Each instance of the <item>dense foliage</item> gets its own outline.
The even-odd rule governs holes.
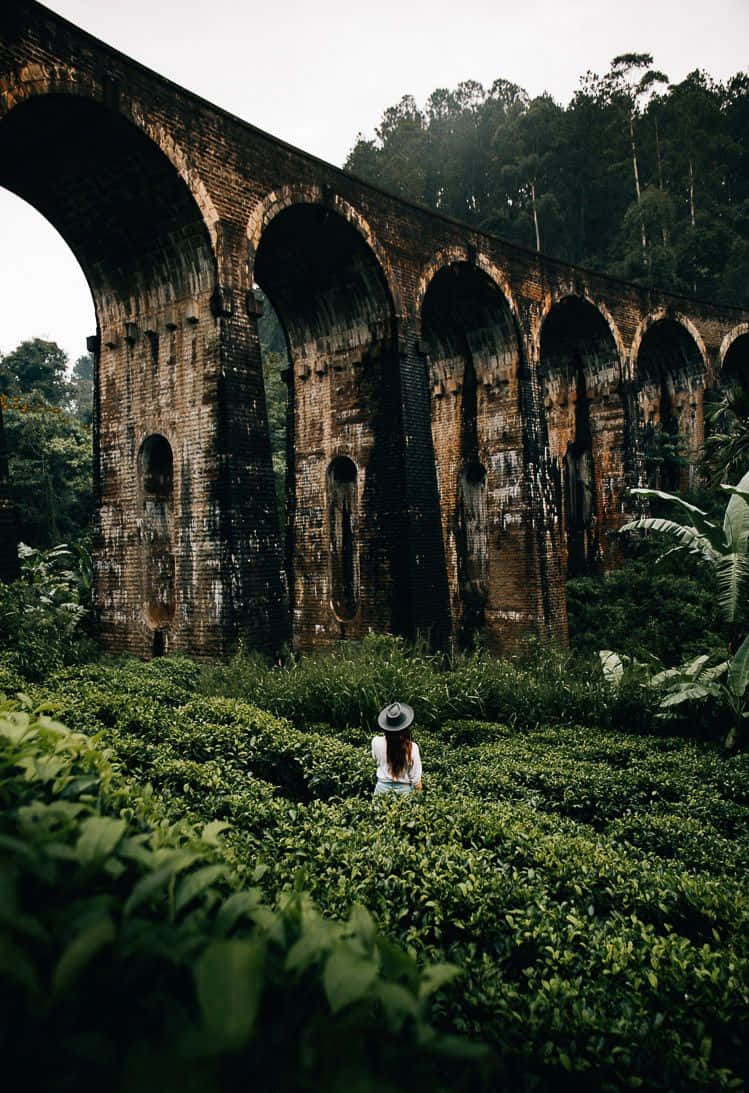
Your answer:
[[[531,99],[521,87],[499,78],[488,90],[474,80],[434,91],[422,109],[410,95],[385,111],[374,140],[359,136],[345,167],[372,182],[529,248],[634,281],[727,303],[748,304],[749,250],[749,74],[739,73],[722,85],[700,70],[671,86],[648,54],[627,54],[616,58],[604,76],[588,73],[566,108],[545,94]]]
[[[183,660],[65,669],[29,691],[33,708],[86,734],[72,739],[22,711],[5,720],[3,851],[10,860],[17,911],[0,919],[12,942],[13,1007],[4,1051],[23,1051],[41,1072],[49,1061],[25,1050],[40,1032],[57,1067],[62,1056],[78,1086],[112,1078],[112,1059],[123,1050],[120,1087],[238,1088],[252,1075],[261,1089],[351,1089],[563,1089],[572,1079],[580,1090],[739,1088],[747,1008],[746,864],[749,767],[745,754],[726,759],[712,745],[603,729],[601,706],[581,728],[579,698],[558,699],[557,717],[538,723],[539,695],[515,667],[513,717],[501,721],[499,676],[490,707],[476,660],[461,665],[464,703],[443,673],[453,715],[440,708],[439,688],[427,689],[428,661],[380,638],[289,670],[238,661],[220,677]],[[373,768],[367,752],[372,710],[411,686],[427,785],[418,798],[372,803]],[[196,692],[250,689],[279,706],[286,691],[293,723],[237,698]],[[419,974],[422,996],[438,985],[430,1017],[438,1033],[419,1033]],[[455,1059],[454,1034],[487,1043],[489,1055]],[[114,975],[129,1017],[118,1025],[106,1001]]]
[[[57,406],[17,396],[9,399],[3,397],[2,408],[9,467],[9,492],[17,517],[19,538],[33,547],[51,547],[63,541],[79,539],[88,535],[93,511],[91,428]]]
[[[0,583],[0,664],[30,680],[38,680],[64,665],[84,662],[98,653],[98,647],[89,634],[92,580],[93,576],[91,555],[82,544],[61,545],[44,552],[24,545],[20,547],[21,579],[9,585]]]
[[[453,1060],[478,1056],[468,1045],[436,1034],[425,1018],[429,995],[459,973],[445,964],[419,968],[414,958],[385,939],[362,906],[353,907],[345,923],[322,918],[306,897],[292,889],[270,907],[257,886],[245,888],[221,843],[222,823],[200,824],[200,835],[183,822],[170,822],[160,800],[126,779],[116,753],[17,703],[0,703],[0,953],[0,1046],[6,1073],[22,1073],[29,1089],[220,1090],[255,1088],[296,1091],[359,1089],[388,1088],[393,1075],[421,1088],[466,1088]],[[251,873],[255,882],[264,874],[262,865]],[[408,1039],[407,1058],[400,1047]]]

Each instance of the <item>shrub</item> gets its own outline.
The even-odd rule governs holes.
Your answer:
[[[94,743],[54,722],[6,706],[0,713],[0,767],[4,772],[0,817],[2,847],[0,925],[2,994],[0,1044],[7,1073],[21,1073],[31,1089],[245,1089],[248,1083],[286,1091],[367,1088],[373,1081],[387,1088],[466,1089],[483,1086],[480,1065],[466,1071],[466,1061],[478,1058],[480,1048],[436,1034],[426,1019],[429,997],[458,973],[445,963],[423,968],[379,933],[367,911],[356,907],[345,923],[323,919],[301,892],[293,893],[272,910],[256,888],[232,891],[232,873],[221,856],[220,825],[207,825],[201,836],[164,823],[145,831],[131,818],[106,811],[114,772]]]

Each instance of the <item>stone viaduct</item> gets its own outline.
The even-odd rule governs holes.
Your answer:
[[[731,379],[747,378],[749,313],[644,290],[531,253],[387,194],[248,125],[154,73],[30,0],[5,0],[0,17],[0,183],[36,207],[66,239],[88,279],[97,315],[94,419],[96,604],[101,637],[108,647],[147,656],[180,649],[202,657],[223,654],[237,638],[270,649],[291,638],[302,649],[377,630],[467,640],[478,630],[497,651],[513,647],[527,635],[566,637],[565,575],[612,564],[628,486],[645,481],[659,465],[663,486],[685,485],[692,471],[687,461],[702,439],[704,394]],[[278,528],[258,331],[263,296],[270,300],[284,328],[289,353],[287,527]],[[659,460],[676,434],[685,438],[687,465]]]

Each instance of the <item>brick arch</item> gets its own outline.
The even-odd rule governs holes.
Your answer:
[[[563,291],[557,294],[546,293],[543,304],[535,317],[532,333],[532,344],[536,359],[540,361],[542,331],[545,323],[552,309],[567,300],[577,300],[589,306],[597,311],[608,327],[616,347],[623,371],[627,356],[622,336],[618,326],[611,312],[605,304],[586,292]]]
[[[628,451],[629,415],[622,388],[623,356],[621,339],[609,313],[585,294],[567,293],[546,301],[537,333],[537,350],[543,409],[543,423],[563,530],[562,549],[564,563],[569,575],[580,575],[610,564],[612,551],[611,533],[618,527]]]
[[[631,365],[637,404],[638,440],[641,447],[642,475],[648,485],[667,490],[684,490],[692,487],[698,450],[704,435],[704,399],[708,376],[708,359],[703,340],[693,323],[681,313],[667,309],[661,309],[645,317],[636,332],[631,351]]]
[[[643,339],[656,324],[665,321],[669,321],[684,328],[685,332],[689,335],[697,348],[700,356],[704,373],[708,371],[708,354],[703,339],[694,323],[683,313],[667,308],[662,308],[646,315],[639,325],[635,333],[630,350],[629,356],[631,377],[636,380],[637,363]]]
[[[216,214],[199,179],[188,170],[184,155],[172,138],[164,139],[169,155],[147,130],[145,121],[133,104],[110,105],[102,88],[88,76],[76,80],[69,71],[27,65],[17,86],[4,92],[0,104],[0,183],[35,207],[58,231],[77,258],[92,293],[99,329],[105,339],[118,340],[125,322],[184,298],[211,291],[216,281],[215,224],[206,222],[205,211],[214,219]],[[118,328],[120,334],[108,334],[110,327]]]
[[[480,632],[494,649],[500,650],[527,624],[520,605],[530,577],[527,544],[519,515],[527,495],[524,414],[527,401],[523,388],[523,344],[514,307],[498,282],[503,280],[494,266],[457,247],[441,251],[422,271],[417,296],[421,326],[421,347],[426,356],[430,391],[431,427],[436,463],[451,614],[458,640],[469,645]]]
[[[718,361],[719,371],[718,384],[735,379],[744,389],[749,389],[749,321],[739,324],[727,333],[723,339],[720,347]],[[727,368],[731,373],[733,358],[736,354],[747,361],[747,365],[740,375],[737,370],[735,377],[724,373]]]
[[[518,336],[520,340],[520,329],[518,309],[510,283],[504,272],[484,254],[476,253],[467,246],[454,246],[438,250],[421,269],[414,298],[415,313],[420,316],[423,306],[424,298],[432,282],[441,269],[457,263],[467,264],[481,271],[493,282],[504,297],[518,329]]]
[[[89,74],[58,64],[53,67],[30,63],[19,70],[12,81],[0,91],[0,123],[17,106],[37,96],[52,94],[68,95],[85,99],[107,107],[107,94],[103,85]],[[164,154],[188,187],[202,215],[212,243],[215,248],[219,216],[214,203],[197,169],[192,165],[180,144],[176,141],[172,132],[150,119],[137,103],[118,94],[117,99],[117,113],[141,130]]]
[[[404,548],[396,514],[402,503],[400,380],[395,307],[388,276],[371,243],[374,239],[360,216],[319,187],[286,188],[256,212],[248,230],[249,276],[267,296],[284,329],[290,358],[288,422],[293,430],[293,441],[287,440],[287,487],[290,498],[286,564],[295,640],[302,648],[392,627],[405,600],[403,589],[395,587],[404,570],[400,555]],[[335,529],[342,534],[343,507],[331,518],[329,466],[343,456],[357,466],[357,507],[349,513],[358,528],[352,541],[354,553],[341,555]],[[344,573],[356,575],[355,609],[346,605]]]
[[[403,313],[402,295],[387,252],[378,240],[373,230],[363,215],[341,196],[317,184],[288,184],[268,194],[257,204],[247,222],[245,232],[248,242],[248,259],[250,282],[259,245],[267,228],[277,216],[294,205],[311,205],[329,209],[340,216],[359,234],[377,262],[392,303],[394,314],[400,317]]]

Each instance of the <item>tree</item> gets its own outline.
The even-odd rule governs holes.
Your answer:
[[[66,379],[68,360],[66,353],[54,342],[35,338],[23,342],[0,361],[0,393],[11,396],[15,395],[26,396],[35,395],[52,405],[62,406],[69,397],[70,387]]]
[[[28,401],[18,396],[3,402],[10,485],[9,493],[18,517],[18,530],[21,540],[34,547],[44,548],[83,537],[88,533],[93,509],[92,482],[92,445],[90,429],[62,410],[39,401]]]
[[[85,424],[91,424],[93,413],[93,376],[94,362],[92,353],[87,353],[77,358],[72,370],[71,385],[72,392],[71,403],[73,412],[78,419]]]

